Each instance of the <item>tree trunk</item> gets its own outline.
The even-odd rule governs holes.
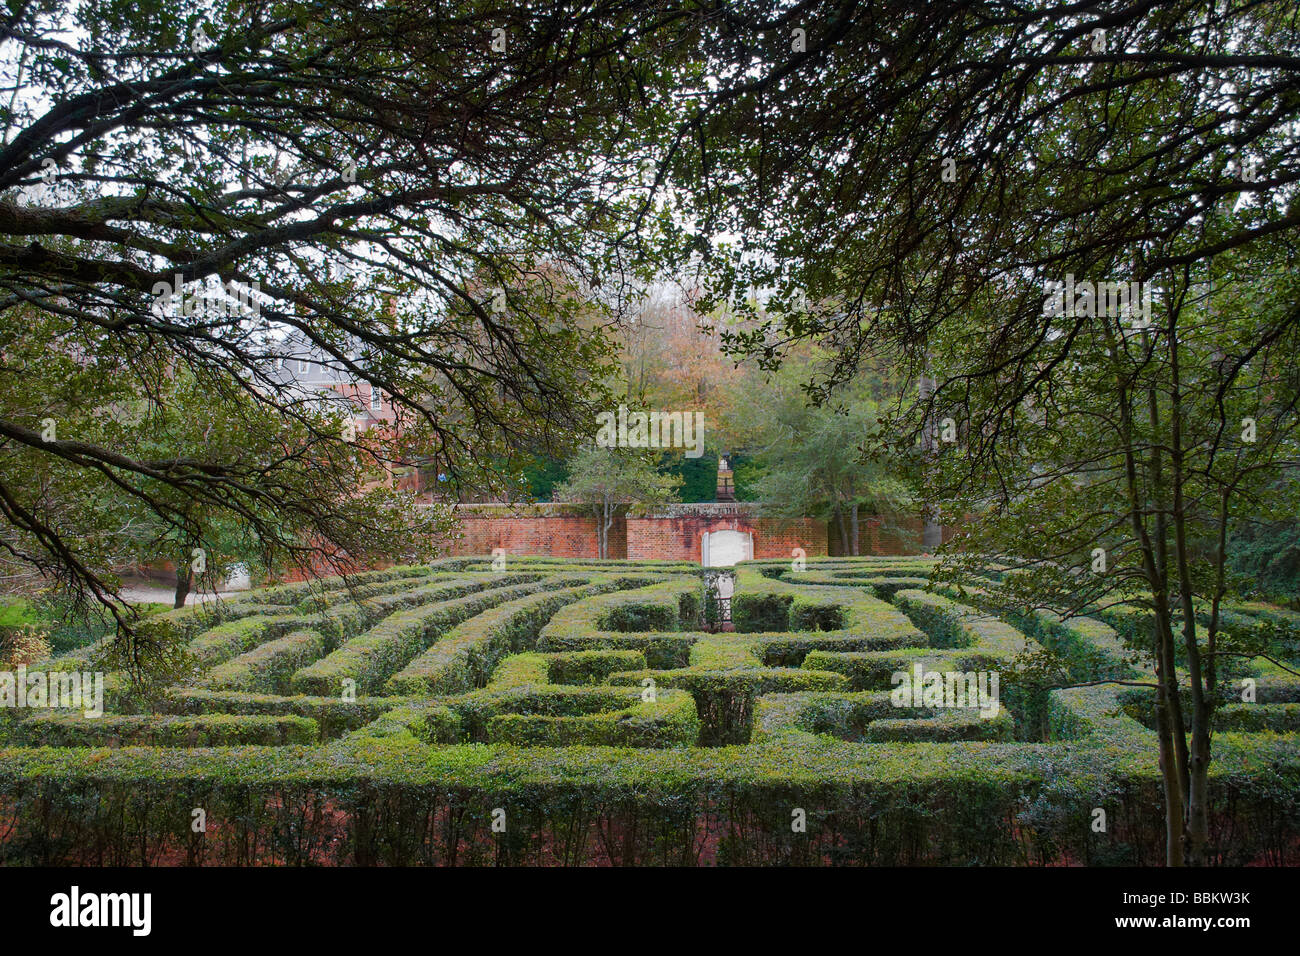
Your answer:
[[[1146,515],[1139,492],[1137,457],[1134,448],[1134,432],[1129,390],[1124,376],[1117,365],[1116,372],[1121,434],[1123,442],[1128,515],[1134,536],[1140,543],[1144,572],[1153,600],[1154,619],[1152,644],[1156,663],[1157,689],[1156,709],[1159,758],[1165,802],[1166,840],[1166,861],[1168,866],[1181,866],[1183,862],[1183,844],[1181,838],[1183,818],[1183,801],[1182,770],[1175,745],[1177,736],[1172,712],[1179,702],[1169,625],[1167,591],[1153,544],[1144,520]],[[1102,324],[1110,355],[1118,355],[1114,333],[1107,324]]]
[[[1187,866],[1208,866],[1209,836],[1209,795],[1208,776],[1212,757],[1209,728],[1211,710],[1202,705],[1193,707],[1192,730],[1188,771],[1189,795],[1186,810],[1187,823],[1183,856]]]
[[[608,530],[612,522],[611,514],[613,505],[606,501],[602,507],[599,530],[598,531],[598,555],[600,559],[607,559],[608,555]]]
[[[1185,861],[1188,865],[1203,866],[1208,864],[1209,830],[1209,797],[1208,776],[1211,759],[1210,727],[1213,719],[1214,703],[1206,688],[1197,636],[1195,605],[1186,527],[1186,509],[1184,491],[1185,470],[1182,443],[1182,412],[1179,352],[1175,315],[1171,312],[1167,336],[1171,374],[1171,459],[1175,555],[1183,621],[1183,639],[1186,652],[1192,705],[1191,737],[1186,766],[1186,823],[1183,836]],[[1217,558],[1220,562],[1225,559],[1221,550]],[[1216,625],[1218,596],[1215,597],[1215,609]]]
[[[192,571],[188,560],[183,559],[177,563],[176,568],[174,603],[174,608],[183,608],[191,588],[192,578]]]
[[[1169,709],[1170,724],[1184,810],[1189,799],[1189,787],[1187,773],[1189,762],[1186,727],[1178,681],[1172,616],[1173,610],[1169,603],[1170,573],[1166,488],[1159,442],[1152,440],[1149,462],[1151,481],[1152,509],[1156,531],[1154,542],[1157,574],[1149,582],[1155,594],[1157,634],[1162,643],[1169,692],[1166,702]],[[1148,414],[1152,437],[1160,434],[1160,422],[1156,390],[1148,389]],[[1143,331],[1143,348],[1149,348],[1149,334]],[[1178,477],[1175,473],[1173,495],[1177,497]]]
[[[1163,639],[1159,636],[1160,626],[1156,626],[1157,694],[1156,713],[1159,744],[1159,758],[1165,802],[1166,846],[1166,866],[1183,866],[1184,860],[1182,834],[1182,827],[1184,804],[1180,769],[1176,750],[1169,701],[1169,683],[1166,676],[1166,656]]]
[[[942,543],[942,528],[935,517],[935,512],[930,502],[924,502],[923,509],[922,552],[932,554],[937,552]],[[935,456],[938,450],[937,429],[932,409],[927,409],[922,435],[923,453],[927,456]],[[936,388],[934,379],[928,375],[928,369],[921,377],[918,384],[921,402],[928,402]]]
[[[859,537],[860,533],[859,524],[858,505],[855,501],[851,507],[850,516],[851,538],[851,554],[854,556],[860,556],[860,542]]]
[[[833,507],[833,515],[836,526],[839,532],[841,547],[841,555],[849,555],[848,533],[841,506],[837,500]]]

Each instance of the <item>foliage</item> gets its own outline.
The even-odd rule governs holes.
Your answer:
[[[654,262],[645,243],[660,223],[643,163],[662,155],[673,125],[674,69],[697,43],[689,11],[624,0],[525,12],[509,4],[457,2],[446,8],[310,0],[285,10],[230,0],[194,5],[90,1],[21,3],[5,23],[14,94],[0,107],[5,147],[0,153],[0,346],[1,544],[7,558],[111,603],[123,527],[188,545],[201,536],[216,556],[247,549],[337,571],[351,554],[393,543],[377,502],[352,496],[350,458],[367,456],[374,465],[411,460],[448,477],[449,489],[502,488],[517,480],[517,449],[562,455],[601,401],[613,362],[606,325],[625,309],[626,253],[639,244],[644,273]],[[349,442],[313,392],[287,387],[278,368],[292,337],[319,355],[320,364],[366,391],[377,388],[399,409],[400,435],[379,448]],[[153,399],[168,374],[198,393],[183,409],[211,408],[248,431],[254,450],[237,456],[218,426],[208,447],[148,448],[138,419],[116,413]],[[159,401],[173,437],[192,441],[173,404]],[[155,515],[152,529],[130,524],[144,511]],[[494,29],[510,41],[493,51]]]
[[[0,670],[13,670],[21,665],[30,665],[45,659],[50,655],[50,643],[41,629],[29,624],[0,625]]]
[[[1262,597],[1297,607],[1300,603],[1300,522],[1293,518],[1263,525],[1244,523],[1232,532],[1228,541],[1229,567],[1231,572],[1238,577],[1237,584],[1244,593],[1255,593]]]
[[[780,515],[815,515],[833,520],[844,554],[859,553],[858,511],[864,509],[870,514],[888,514],[911,509],[911,496],[904,471],[879,453],[884,449],[876,436],[889,388],[882,376],[864,373],[852,383],[823,398],[811,398],[803,386],[825,360],[824,354],[816,351],[789,359],[778,372],[751,373],[744,384],[747,391],[764,393],[765,401],[749,403],[740,417],[752,459],[763,470],[748,489],[753,498],[767,503]]]
[[[682,479],[657,472],[649,457],[634,450],[622,448],[604,448],[593,444],[583,446],[569,463],[570,477],[556,489],[556,500],[579,503],[587,506],[598,520],[599,558],[609,557],[608,532],[618,512],[630,505],[652,506],[674,500]]]
[[[569,476],[568,470],[564,462],[548,457],[533,457],[524,468],[522,474],[524,486],[528,494],[538,501],[551,501],[556,486],[562,484]]]
[[[809,387],[826,396],[867,366],[896,365],[918,386],[918,402],[903,402],[884,431],[916,466],[921,500],[945,510],[951,523],[974,512],[975,521],[952,547],[971,565],[1014,554],[1028,563],[1003,589],[1012,609],[1046,605],[1071,612],[1126,602],[1151,621],[1143,648],[1154,662],[1170,863],[1203,863],[1208,839],[1211,736],[1217,684],[1233,654],[1254,654],[1220,626],[1219,611],[1229,592],[1226,540],[1246,527],[1293,519],[1298,510],[1297,379],[1291,357],[1300,343],[1294,219],[1300,148],[1291,132],[1300,114],[1290,4],[1275,2],[1215,8],[1178,0],[1158,8],[1133,7],[1105,16],[1010,6],[992,18],[956,2],[878,9],[854,4],[802,56],[783,50],[780,34],[722,36],[721,60],[742,56],[755,67],[720,85],[680,163],[699,230],[747,237],[718,251],[709,297],[747,317],[728,337],[729,347],[772,368],[800,341],[823,344],[831,358]],[[1138,283],[1133,310],[1115,307],[1117,283]],[[762,310],[746,288],[776,288]],[[1066,308],[1051,308],[1055,292],[1074,287]],[[765,148],[752,149],[754,122],[763,123]]]
[[[206,679],[232,663],[262,669],[272,657],[298,675],[339,647],[365,648],[436,621],[442,637],[422,652],[423,637],[383,664],[380,673],[408,660],[378,695],[322,696],[213,690],[180,673],[141,710],[141,699],[110,691],[103,719],[56,712],[22,713],[0,729],[0,795],[14,812],[0,855],[4,863],[155,863],[182,853],[189,862],[353,864],[603,862],[677,863],[1155,863],[1161,859],[1160,777],[1151,752],[1150,690],[1136,689],[1133,701],[1108,685],[1052,691],[1038,700],[1023,690],[1014,648],[1031,643],[1010,623],[954,597],[898,592],[896,607],[872,597],[873,583],[934,562],[813,559],[805,572],[775,561],[736,571],[738,594],[753,593],[785,611],[784,631],[708,635],[674,629],[698,612],[700,577],[690,566],[526,559],[508,572],[491,572],[482,559],[449,559],[431,566],[261,589],[229,603],[162,614]],[[1217,808],[1210,844],[1215,863],[1289,863],[1300,816],[1295,714],[1300,684],[1288,675],[1260,675],[1261,703],[1226,709],[1210,791]],[[1002,710],[992,719],[936,707],[897,708],[891,698],[890,671],[917,664],[1002,671]],[[1106,645],[1105,625],[1072,626],[1073,641]],[[205,807],[211,829],[200,841],[188,829],[192,806]],[[360,652],[339,670],[361,681],[376,662]],[[1104,805],[1110,825],[1104,837],[1089,830],[1087,812]],[[1026,736],[1039,706],[1052,736]],[[791,831],[791,807],[806,810],[807,832]],[[81,652],[51,663],[81,670],[90,658]],[[965,634],[965,647],[937,647],[955,628]],[[506,811],[506,834],[491,830],[496,808]],[[1287,612],[1250,604],[1247,609],[1285,621]],[[723,841],[705,839],[721,825],[737,832]],[[911,640],[911,647],[873,645],[887,637]],[[929,633],[910,625],[900,608],[922,620]],[[644,630],[601,631],[607,621]]]

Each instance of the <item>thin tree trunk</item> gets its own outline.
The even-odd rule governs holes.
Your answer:
[[[608,530],[612,522],[611,514],[613,505],[606,501],[602,506],[601,521],[598,536],[598,555],[600,559],[607,559],[608,555]]]
[[[942,529],[929,502],[924,502],[923,507],[922,552],[929,554],[937,552],[942,543]],[[922,436],[923,451],[924,455],[931,457],[937,454],[938,445],[937,430],[932,409],[927,409]],[[936,387],[934,379],[928,374],[928,358],[927,366],[918,383],[920,398],[923,403],[928,401],[934,393]]]
[[[1168,866],[1182,866],[1184,862],[1184,850],[1182,838],[1182,829],[1184,814],[1183,777],[1175,741],[1174,723],[1171,711],[1171,697],[1177,702],[1176,678],[1173,682],[1175,689],[1171,696],[1169,671],[1173,668],[1166,651],[1166,642],[1160,634],[1162,627],[1158,622],[1156,629],[1157,730],[1159,741],[1159,757],[1165,801],[1166,838],[1167,842],[1166,862]]]
[[[1157,692],[1156,709],[1159,758],[1165,802],[1166,840],[1166,861],[1168,866],[1181,866],[1183,862],[1183,847],[1181,836],[1183,817],[1183,790],[1179,765],[1173,742],[1173,723],[1171,716],[1168,672],[1172,667],[1172,640],[1166,640],[1169,619],[1165,585],[1157,565],[1155,550],[1143,520],[1144,512],[1139,498],[1137,462],[1133,446],[1133,428],[1129,388],[1117,364],[1116,381],[1119,397],[1118,403],[1130,521],[1135,537],[1140,543],[1145,575],[1152,594],[1155,622],[1153,638],[1157,675]],[[1102,324],[1111,356],[1119,356],[1113,333],[1108,324]],[[1177,687],[1175,678],[1173,703],[1177,704]]]
[[[176,564],[175,575],[174,609],[184,607],[191,588],[192,572],[190,564],[186,560],[182,560]]]
[[[1183,619],[1183,638],[1187,656],[1192,705],[1192,720],[1190,750],[1187,761],[1186,825],[1184,835],[1184,858],[1189,865],[1206,865],[1209,840],[1209,798],[1208,775],[1211,758],[1209,729],[1213,713],[1213,702],[1208,700],[1204,688],[1201,655],[1197,644],[1195,608],[1187,541],[1183,485],[1182,412],[1178,342],[1174,314],[1171,310],[1167,339],[1171,370],[1171,456],[1175,550]]]
[[[855,501],[851,507],[850,515],[851,537],[851,552],[853,556],[860,556],[860,542],[859,537],[860,533],[859,522],[858,505]]]
[[[1168,686],[1167,704],[1184,811],[1190,798],[1189,763],[1186,724],[1178,681],[1172,616],[1173,610],[1169,603],[1170,581],[1170,565],[1168,543],[1168,523],[1165,492],[1166,486],[1158,437],[1161,433],[1157,393],[1153,387],[1148,392],[1148,412],[1151,431],[1150,469],[1154,519],[1156,528],[1155,545],[1159,596],[1156,603],[1157,635],[1162,645],[1162,661]],[[1179,476],[1174,474],[1173,494],[1176,499],[1179,492]],[[1144,348],[1150,348],[1148,334],[1143,331]]]
[[[841,547],[841,555],[849,555],[848,533],[840,503],[835,501],[833,513],[835,522],[839,532]]]
[[[1167,862],[1168,866],[1181,866],[1184,862],[1182,831],[1187,796],[1186,759],[1187,746],[1177,676],[1171,613],[1168,601],[1166,526],[1161,501],[1157,498],[1154,509],[1156,529],[1154,544],[1147,537],[1143,548],[1147,576],[1153,599],[1154,635],[1157,684],[1157,712],[1161,750],[1161,764],[1166,800]],[[1163,480],[1158,451],[1153,451],[1152,480],[1158,494]],[[1135,468],[1131,503],[1139,511]]]

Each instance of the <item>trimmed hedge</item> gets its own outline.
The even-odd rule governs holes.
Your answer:
[[[773,695],[760,699],[756,713],[755,744],[786,739],[792,734],[829,735],[842,740],[888,742],[950,741],[961,740],[1012,740],[1015,728],[1011,715],[1003,707],[996,716],[984,717],[976,709],[947,710],[940,708],[895,706],[889,691],[871,691],[854,693],[812,693]]]
[[[544,627],[537,643],[537,650],[551,653],[593,651],[612,651],[627,650],[641,652],[652,667],[670,668],[687,666],[692,648],[699,641],[710,636],[705,633],[657,633],[641,635],[621,635],[611,632],[587,635],[547,633]]]
[[[953,603],[939,596],[916,590],[900,590],[894,594],[893,601],[929,638],[930,646],[938,648],[950,648],[969,647],[973,641]]]
[[[684,689],[692,695],[701,722],[700,745],[706,747],[748,743],[751,739],[755,701],[765,694],[817,690],[844,689],[847,682],[840,674],[806,669],[741,667],[733,670],[714,670],[703,667],[690,667],[682,669],[634,671],[614,674],[609,677],[610,684],[640,686],[649,677],[657,687]]]
[[[698,608],[700,575],[605,562],[512,561],[508,575],[479,557],[325,591],[294,586],[271,601],[256,592],[226,616],[186,611],[161,616],[223,661],[208,664],[204,687],[171,687],[152,714],[116,714],[117,727],[35,714],[6,722],[9,741],[21,733],[65,734],[78,745],[0,749],[0,795],[8,814],[0,863],[381,863],[860,863],[865,864],[1160,863],[1164,848],[1154,736],[1139,719],[1144,693],[1106,685],[1043,693],[1050,743],[1010,743],[1011,714],[987,721],[967,711],[893,707],[888,677],[922,659],[938,670],[1002,670],[1002,692],[1017,717],[1037,705],[1020,697],[1012,669],[1019,647],[1032,647],[1015,627],[947,598],[900,596],[972,646],[935,648],[904,613],[873,596],[878,582],[909,577],[903,563],[848,559],[809,562],[810,571],[836,582],[823,585],[788,571],[789,561],[747,564],[738,569],[738,593],[754,596],[754,619],[778,607],[786,614],[778,630],[715,634],[688,632]],[[1261,703],[1224,705],[1215,737],[1213,852],[1216,863],[1300,862],[1300,736],[1294,731],[1300,684],[1279,668],[1254,665]],[[362,688],[405,696],[292,696],[212,689],[212,684],[281,690],[292,661],[314,666],[352,641],[394,628],[403,641],[426,613],[438,621],[423,638],[378,666]],[[1049,620],[1020,627],[1072,656],[1080,672],[1102,662],[1107,626]],[[177,735],[175,746],[124,746],[135,731]],[[1109,833],[1095,835],[1087,824],[1092,807],[1107,808]],[[187,826],[196,805],[217,825],[197,836]],[[790,832],[791,808],[807,811],[808,833]],[[506,833],[491,831],[492,809],[507,811]],[[642,699],[646,678],[654,680],[654,699]],[[101,732],[113,746],[87,746]],[[1240,689],[1225,678],[1225,700]]]
[[[1234,731],[1292,733],[1300,731],[1300,703],[1222,705],[1215,711],[1215,729],[1221,731]]]
[[[260,614],[227,621],[204,632],[189,643],[189,650],[201,665],[211,666],[225,662],[265,642],[279,637],[301,623],[301,619],[293,614],[265,615]]]
[[[653,702],[636,701],[623,709],[587,714],[530,714],[511,713],[496,715],[489,720],[485,736],[488,743],[507,743],[519,746],[561,747],[578,745],[641,748],[690,747],[699,737],[700,724],[692,697],[680,692],[665,691]]]
[[[851,688],[856,691],[884,690],[890,688],[892,675],[897,672],[911,672],[918,663],[927,671],[961,671],[996,670],[1008,663],[1005,657],[977,649],[941,649],[911,648],[898,651],[853,653],[810,652],[804,663],[804,667],[813,670],[834,672],[845,676]]]
[[[411,701],[386,712],[348,737],[350,743],[365,745],[365,741],[408,736],[424,744],[455,744],[462,739],[462,725],[458,713],[447,705],[431,701]]]
[[[812,649],[859,650],[925,644],[925,636],[898,610],[862,589],[811,586],[802,588],[767,578],[743,566],[737,574],[736,596],[732,599],[733,621],[737,632],[763,635],[762,656],[767,665],[798,666]]]
[[[1114,629],[1101,621],[1086,617],[1066,617],[1056,612],[1038,609],[1029,614],[1020,615],[1015,621],[1025,632],[1062,657],[1070,664],[1072,675],[1081,680],[1104,678],[1122,679],[1150,669],[1150,663],[1143,664],[1138,653],[1125,647]]]
[[[611,591],[619,587],[615,581],[607,580],[563,589],[552,593],[536,594],[504,603],[456,626],[389,679],[385,686],[389,693],[414,694],[424,693],[443,694],[463,692],[486,684],[488,676],[499,661],[509,653],[517,653],[535,645],[541,629],[560,608],[586,597]]]
[[[812,651],[843,653],[896,650],[928,646],[924,636],[919,630],[911,633],[857,634],[845,632],[781,636],[762,636],[757,643],[758,651],[764,664],[768,666],[801,666]]]
[[[547,655],[547,679],[554,684],[593,685],[603,683],[611,674],[622,671],[642,670],[648,667],[643,652],[628,650],[616,651],[582,651]]]
[[[321,737],[327,739],[358,729],[376,720],[400,701],[390,698],[358,697],[356,701],[343,701],[336,697],[286,696],[214,691],[199,689],[172,689],[155,707],[160,713],[182,715],[230,714],[235,715],[297,715],[315,720],[320,728]]]
[[[525,746],[568,746],[572,745],[650,747],[689,746],[696,742],[701,728],[692,698],[677,691],[656,692],[647,700],[639,687],[588,687],[548,683],[556,657],[528,652],[507,659],[500,665],[486,689],[449,700],[448,704],[458,713],[466,740],[489,742],[507,742]]]
[[[423,574],[389,579],[360,584],[353,582],[348,586],[333,590],[310,594],[295,603],[294,608],[299,613],[305,614],[325,611],[340,604],[357,603],[372,598],[398,593],[452,578],[451,574]]]
[[[977,713],[948,711],[932,717],[891,718],[874,721],[864,728],[863,739],[869,742],[894,742],[992,740],[1007,741],[1014,739],[1015,723],[1007,709],[1001,709],[997,715],[987,719]]]
[[[334,643],[316,630],[299,629],[261,645],[212,669],[199,683],[203,686],[216,690],[274,693],[289,693],[291,678],[294,672],[323,656],[333,649]]]
[[[790,629],[790,608],[794,600],[794,594],[752,592],[738,589],[732,599],[732,622],[737,632],[747,633],[784,631]]]
[[[21,741],[31,746],[76,747],[120,747],[124,746],[191,747],[309,744],[319,740],[320,730],[316,721],[302,716],[238,715],[168,716],[146,715],[107,716],[91,719],[79,716],[42,714],[19,722],[16,735]]]
[[[975,648],[1010,658],[1025,651],[1032,644],[1023,633],[1008,623],[942,596],[918,591],[903,591],[897,593],[894,598],[900,606],[917,609],[916,613],[932,622],[937,634],[931,634],[931,644],[940,647],[966,647]],[[950,644],[941,643],[947,639],[955,640]]]
[[[178,852],[186,862],[232,864],[614,864],[996,865],[1068,862],[1159,865],[1163,858],[1163,826],[1154,756],[1114,748],[972,742],[895,744],[816,743],[794,758],[784,746],[750,746],[720,750],[427,746],[400,734],[366,741],[366,760],[341,760],[333,749],[300,747],[195,749],[13,749],[0,751],[0,792],[14,824],[0,850],[0,864],[154,865]],[[1212,819],[1212,859],[1218,864],[1296,863],[1294,836],[1300,826],[1300,756],[1291,737],[1224,735],[1215,739],[1219,755],[1211,769],[1212,798],[1233,813]],[[189,832],[190,809],[199,805],[220,825],[201,837]],[[1088,814],[1098,805],[1108,810],[1108,834],[1092,834]],[[790,813],[795,806],[807,812],[808,832],[791,834]],[[492,808],[507,809],[508,834],[492,833]]]
[[[727,670],[750,667],[760,667],[764,664],[759,654],[759,642],[746,637],[723,633],[706,636],[692,646],[689,655],[689,665],[694,668],[710,670]],[[642,668],[625,668],[629,670]]]
[[[685,666],[692,645],[704,635],[679,631],[682,609],[695,597],[700,585],[699,579],[693,577],[688,580],[677,579],[628,582],[635,585],[632,589],[603,594],[581,600],[558,611],[541,630],[536,644],[537,650],[545,652],[564,652],[618,650],[642,651],[652,667]],[[633,631],[609,629],[606,625],[611,622],[629,627],[651,621],[673,622],[667,631]]]
[[[326,657],[297,671],[290,680],[290,686],[297,693],[325,696],[342,693],[345,678],[355,680],[357,693],[372,693],[380,689],[384,683],[430,645],[435,638],[451,627],[493,606],[547,586],[556,586],[558,582],[550,581],[489,590],[438,603],[428,603],[389,615],[365,633],[344,642]]]

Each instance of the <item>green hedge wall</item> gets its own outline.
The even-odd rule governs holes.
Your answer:
[[[407,733],[371,741],[365,764],[340,760],[328,749],[293,747],[178,750],[54,748],[0,751],[0,797],[15,816],[11,837],[0,845],[0,864],[152,865],[179,854],[189,863],[411,865],[525,864],[752,865],[997,865],[1059,863],[1158,865],[1163,858],[1163,821],[1154,757],[1100,746],[1061,751],[1053,746],[997,743],[821,745],[792,756],[786,747],[746,747],[709,750],[503,747],[427,747]],[[1212,783],[1213,799],[1234,812],[1212,824],[1214,863],[1295,863],[1300,818],[1300,756],[1282,738],[1221,736]],[[204,807],[211,831],[201,836],[190,832],[191,809]],[[1088,825],[1095,806],[1108,809],[1108,834],[1094,834]],[[807,814],[807,833],[791,832],[791,813],[797,807]],[[492,810],[505,809],[507,833],[491,832]]]

